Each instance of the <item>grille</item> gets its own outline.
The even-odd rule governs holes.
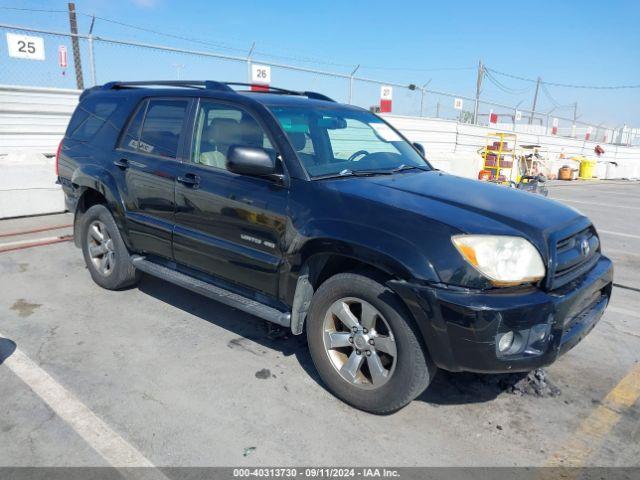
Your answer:
[[[593,227],[589,227],[562,239],[557,242],[555,250],[555,268],[551,280],[551,289],[558,288],[578,278],[588,272],[597,262],[600,256],[600,243]]]

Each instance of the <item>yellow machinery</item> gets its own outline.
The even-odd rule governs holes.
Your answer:
[[[479,175],[479,179],[487,180],[498,183],[509,183],[514,162],[514,155],[516,144],[517,135],[510,133],[488,133],[486,145],[481,151],[483,161],[483,169]]]

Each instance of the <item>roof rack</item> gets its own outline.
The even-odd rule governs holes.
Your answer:
[[[239,82],[222,82],[207,80],[196,80],[192,81],[182,80],[158,80],[154,81],[151,80],[147,81],[115,81],[104,84],[101,88],[106,90],[111,89],[121,89],[141,87],[164,86],[190,88],[195,88],[228,92],[237,92],[229,86],[245,86],[250,87],[254,84]],[[335,102],[333,99],[320,93],[309,91],[297,91],[264,85],[262,92],[266,93],[303,96],[313,99]]]
[[[196,81],[176,80],[161,80],[153,81],[149,81],[115,81],[106,83],[101,87],[104,89],[121,89],[134,87],[157,86],[164,86],[207,89],[234,92],[225,82],[194,80]]]

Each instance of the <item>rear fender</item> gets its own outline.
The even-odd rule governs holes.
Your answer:
[[[128,232],[125,213],[126,209],[125,204],[118,188],[117,182],[109,171],[98,165],[85,165],[74,171],[71,180],[75,196],[77,197],[76,208],[74,212],[74,235],[77,244],[78,235],[76,233],[79,218],[78,211],[82,198],[89,190],[93,190],[101,194],[107,202],[107,206],[112,214],[117,225],[127,246],[130,247],[128,239]]]

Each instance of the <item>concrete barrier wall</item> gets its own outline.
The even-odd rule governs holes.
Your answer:
[[[69,119],[77,103],[80,92],[76,90],[68,90],[30,87],[0,86],[0,155],[12,152],[33,152],[48,155],[54,155],[60,140],[64,134]]]
[[[412,141],[421,143],[425,148],[428,158],[441,169],[456,174],[476,178],[482,163],[478,150],[485,146],[488,134],[492,132],[514,133],[509,130],[502,130],[438,119],[384,115],[384,118],[401,131]],[[533,144],[541,146],[541,150],[548,154],[548,166],[555,174],[559,168],[565,164],[576,166],[569,157],[580,155],[596,159],[594,149],[598,143],[578,139],[532,133],[517,133],[517,141],[519,145]],[[631,147],[602,144],[605,152],[598,160],[600,164],[598,168],[601,178],[640,178],[640,147]]]
[[[55,185],[54,162],[52,158],[63,135],[70,117],[77,103],[80,91],[0,85],[0,186],[0,218],[58,212],[64,208],[62,194],[59,186]],[[510,133],[510,129],[498,130],[440,119],[385,115],[383,116],[412,141],[421,143],[425,148],[428,157],[436,167],[453,174],[475,179],[483,163],[477,151],[485,145],[487,133],[497,131]],[[551,168],[556,171],[560,166],[572,163],[568,158],[575,155],[594,157],[593,150],[598,143],[541,134],[539,129],[529,132],[518,132],[518,144],[539,144],[549,155]],[[640,147],[630,147],[603,145],[606,153],[601,157],[602,163],[598,168],[600,178],[640,178]]]
[[[69,90],[8,86],[0,86],[0,218],[4,218],[53,213],[64,211],[64,198],[60,186],[55,184],[55,159],[53,158],[71,115],[77,103],[80,92],[76,90]]]
[[[55,166],[55,159],[38,153],[30,152],[22,152],[0,157],[0,214],[0,218],[6,218],[62,212],[65,208],[63,194],[60,186],[56,185]]]

